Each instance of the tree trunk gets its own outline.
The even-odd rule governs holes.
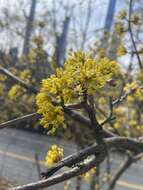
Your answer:
[[[33,24],[35,16],[35,12],[36,8],[37,0],[32,0],[31,7],[30,6],[30,11],[29,15],[27,19],[25,34],[23,48],[23,54],[26,55],[29,53],[30,45],[30,40],[33,28]]]

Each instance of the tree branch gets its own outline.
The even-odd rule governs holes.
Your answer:
[[[37,94],[38,92],[38,90],[32,86],[28,84],[22,80],[18,77],[13,74],[8,70],[4,68],[1,66],[0,67],[0,72],[2,73],[13,80],[13,81],[17,83],[23,87],[28,91],[32,93]]]
[[[69,179],[76,176],[80,175],[86,172],[97,165],[102,161],[94,159],[92,161],[85,163],[87,164],[82,164],[82,166],[80,167],[77,166],[72,169],[71,169],[68,171],[66,171],[56,175],[53,177],[43,180],[33,183],[25,185],[20,186],[13,188],[10,189],[13,190],[37,190],[41,188],[48,187],[59,183]]]
[[[61,182],[81,174],[86,172],[90,169],[94,167],[99,165],[104,160],[106,155],[106,151],[102,150],[103,146],[94,144],[94,145],[91,146],[84,149],[78,153],[77,153],[66,158],[60,162],[60,163],[53,167],[59,167],[59,164],[61,163],[63,164],[61,168],[65,166],[65,162],[67,167],[69,163],[73,163],[79,161],[87,156],[94,155],[96,151],[96,154],[97,152],[95,159],[93,159],[87,162],[82,164],[81,167],[77,165],[78,166],[74,165],[75,166],[74,168],[64,172],[56,175],[47,179],[41,180],[37,182],[21,186],[16,187],[11,189],[12,190],[31,190],[31,189],[35,190],[53,185],[54,185]],[[110,138],[106,140],[107,146],[110,149],[114,148],[128,150],[136,154],[143,152],[143,143],[129,138],[121,137],[113,137],[115,138]]]
[[[132,159],[131,156],[128,156],[121,165],[116,173],[115,173],[113,178],[110,183],[108,190],[113,190],[115,188],[116,184],[116,183],[121,176],[125,171],[126,170],[130,167],[132,163]]]
[[[16,124],[20,123],[24,121],[30,120],[32,118],[37,118],[37,120],[40,116],[39,117],[38,113],[33,113],[26,115],[13,119],[6,122],[4,122],[0,124],[0,129],[7,128],[5,127],[10,127]]]
[[[132,23],[131,19],[132,13],[133,4],[133,0],[130,0],[129,7],[129,15],[128,26],[131,39],[133,46],[134,49],[137,57],[138,62],[140,69],[143,69],[142,63],[138,52],[134,38],[132,27]]]
[[[115,187],[118,180],[122,175],[133,163],[138,161],[143,155],[143,153],[141,153],[136,156],[134,156],[131,154],[130,153],[121,165],[118,170],[114,175],[113,179],[112,179],[110,184],[108,190],[113,190]]]

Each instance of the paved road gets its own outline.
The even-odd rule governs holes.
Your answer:
[[[68,155],[76,151],[76,146],[72,144],[68,144],[62,140],[56,139],[38,134],[20,130],[12,129],[5,129],[0,131],[0,175],[7,178],[20,184],[28,183],[29,182],[36,181],[38,178],[37,170],[34,157],[36,152],[39,155],[40,163],[42,169],[45,169],[43,162],[44,157],[49,147],[53,144],[59,144],[63,147],[65,151],[65,155]],[[118,183],[116,190],[143,190],[143,162],[138,164],[134,164],[122,177]],[[112,171],[116,171],[117,166],[119,166],[121,160],[116,156],[114,159],[114,163],[112,167]],[[63,189],[62,184],[51,187],[47,190]],[[83,189],[87,189],[85,183]]]

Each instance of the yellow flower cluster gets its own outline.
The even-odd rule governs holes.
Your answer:
[[[137,79],[141,81],[143,84],[143,70],[140,70],[137,76]]]
[[[51,100],[46,93],[42,92],[38,94],[36,100],[37,98],[37,102],[36,102],[39,108],[38,111],[39,114],[42,114],[43,118],[41,119],[40,124],[46,128],[49,128],[49,133],[54,134],[57,129],[59,125],[63,124],[64,120],[64,113],[62,109],[62,107],[53,105]]]
[[[95,60],[90,57],[92,56],[86,54],[82,52],[77,52],[72,54],[71,54],[70,58],[65,62],[64,68],[58,68],[55,73],[50,78],[42,80],[42,86],[40,92],[37,97],[38,113],[43,114],[43,120],[42,118],[41,123],[44,127],[48,127],[50,123],[54,127],[52,132],[54,132],[58,125],[63,123],[64,117],[63,111],[61,106],[57,106],[53,105],[50,97],[54,97],[59,104],[64,103],[64,104],[71,103],[75,101],[81,101],[83,97],[85,90],[89,94],[95,94],[96,91],[103,87],[106,83],[112,76],[118,72],[118,68],[116,62],[105,58]]]
[[[115,26],[115,29],[118,35],[121,36],[124,34],[124,27],[123,23],[119,22],[117,22]]]
[[[140,23],[141,18],[138,14],[134,14],[131,19],[132,23],[135,25],[139,25]]]
[[[45,52],[43,48],[41,47],[37,47],[32,49],[31,50],[28,55],[28,62],[34,64],[32,63],[37,63],[37,60],[43,60],[45,57]]]
[[[143,48],[142,44],[139,48],[138,53],[142,55],[143,53]]]
[[[126,18],[127,17],[127,13],[126,10],[121,10],[118,15],[117,18],[122,20]]]
[[[104,182],[108,181],[112,179],[112,175],[107,173],[104,173],[102,180]]]
[[[118,122],[117,121],[114,125],[114,128],[117,129],[121,127],[120,123]]]
[[[5,75],[1,74],[0,75],[0,81],[5,81],[7,78]]]
[[[65,181],[64,184],[64,189],[62,190],[70,190],[71,188],[71,182],[69,181]]]
[[[34,36],[32,40],[37,46],[39,46],[43,45],[44,41],[43,42],[43,37],[39,35],[40,36]]]
[[[99,48],[98,52],[98,56],[101,58],[104,58],[106,54],[104,53],[106,52],[104,48]]]
[[[134,101],[134,97],[131,95],[130,94],[127,98],[127,100],[130,104],[131,103]]]
[[[141,130],[143,130],[143,125],[138,125],[137,124],[136,129]]]
[[[134,95],[134,96],[141,97],[142,97],[143,93],[143,89],[135,80],[134,82],[126,84],[126,87],[125,85],[124,89],[126,93],[130,93]]]
[[[93,175],[96,173],[96,167],[95,167],[91,169],[87,172],[81,175],[81,177],[85,182],[90,183],[91,180]]]
[[[4,85],[0,83],[0,95],[2,95],[4,91]]]
[[[73,57],[72,57],[65,62],[64,69],[57,69],[56,74],[51,76],[49,79],[43,80],[42,85],[43,83],[43,89],[48,91],[52,94],[60,94],[64,99],[66,104],[67,102],[68,104],[68,100],[72,98],[75,95],[73,91],[77,91],[81,93],[86,90],[89,93],[95,93],[95,91],[104,86],[107,81],[112,77],[112,75],[116,73],[118,69],[116,63],[113,61],[108,60],[110,59],[104,58],[99,60],[95,60],[91,58],[87,55],[81,52],[77,52],[79,53],[74,53]]]
[[[126,48],[121,44],[120,44],[117,50],[117,54],[118,56],[122,56],[126,54],[127,52]]]
[[[38,25],[40,28],[44,28],[45,26],[45,22],[44,21],[40,21],[39,20]]]
[[[46,157],[45,158],[45,164],[50,167],[51,167],[56,163],[60,161],[63,157],[64,155],[63,148],[61,148],[56,145],[52,145],[48,152],[47,153]]]
[[[135,101],[133,100],[139,99],[137,100],[143,101],[143,87],[135,81],[134,82],[126,84],[125,88],[124,89],[126,93],[130,93],[129,94],[127,98],[127,100],[129,103],[133,103]]]
[[[28,82],[29,82],[30,78],[31,78],[31,74],[30,70],[24,69],[26,70],[23,70],[20,74],[20,78],[25,81]]]
[[[23,88],[19,85],[13,85],[9,91],[8,92],[8,97],[11,99],[16,99],[16,97],[20,95],[23,91]]]

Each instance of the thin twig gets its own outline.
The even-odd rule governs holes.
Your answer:
[[[138,52],[134,38],[132,27],[132,22],[131,18],[133,10],[133,0],[130,0],[129,7],[129,13],[128,26],[131,39],[133,46],[134,49],[137,57],[138,62],[140,69],[143,69],[142,63]]]
[[[24,121],[28,121],[27,120],[35,118],[38,119],[39,117],[38,113],[30,113],[32,114],[28,114],[14,119],[10,120],[6,122],[1,123],[0,125],[0,129],[4,129],[4,128],[13,126]]]
[[[22,80],[18,77],[13,74],[8,70],[6,69],[1,66],[0,67],[0,72],[2,73],[13,80],[15,82],[19,84],[23,87],[28,90],[28,92],[36,94],[38,93],[38,90],[32,86],[28,84]]]

